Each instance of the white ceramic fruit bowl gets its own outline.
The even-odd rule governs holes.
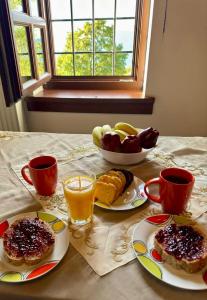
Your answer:
[[[139,163],[145,159],[150,151],[151,151],[155,148],[146,149],[142,149],[142,151],[137,153],[127,153],[113,152],[105,150],[101,148],[98,148],[102,155],[104,159],[114,164],[123,165],[131,165]]]

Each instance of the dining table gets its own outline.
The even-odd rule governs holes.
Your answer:
[[[166,282],[157,278],[141,265],[134,252],[132,245],[132,236],[137,224],[147,217],[162,213],[161,206],[153,203],[148,200],[141,205],[131,209],[121,210],[111,210],[95,205],[92,225],[82,231],[72,226],[68,217],[67,210],[61,183],[63,178],[78,169],[85,169],[99,174],[116,167],[128,169],[137,177],[144,182],[152,178],[158,177],[161,170],[168,167],[178,167],[186,169],[195,176],[195,184],[187,211],[186,216],[202,224],[207,231],[207,137],[159,136],[156,147],[147,155],[146,159],[137,164],[128,166],[117,166],[104,160],[99,150],[93,143],[92,134],[75,134],[61,133],[0,131],[0,223],[7,219],[19,214],[37,211],[45,211],[55,215],[66,224],[69,236],[69,245],[68,249],[58,265],[49,272],[33,280],[18,281],[10,282],[2,280],[3,276],[1,272],[2,263],[0,258],[0,299],[30,300],[34,299],[45,300],[62,299],[119,300],[129,299],[134,300],[159,300],[163,299],[174,300],[202,300],[207,299],[207,274],[204,279],[206,288],[192,290],[189,282],[189,287],[178,287],[175,282]],[[58,161],[58,186],[56,194],[51,197],[41,197],[37,195],[33,187],[28,185],[21,176],[21,168],[33,158],[42,155],[53,155]]]

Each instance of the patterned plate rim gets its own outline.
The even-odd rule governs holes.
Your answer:
[[[163,213],[164,214],[160,214],[149,216],[139,222],[135,227],[133,231],[132,238],[132,247],[136,257],[142,267],[150,273],[155,277],[161,281],[167,284],[181,289],[188,290],[195,290],[193,291],[206,290],[207,288],[207,265],[200,271],[195,274],[201,274],[201,286],[195,287],[193,288],[189,286],[188,287],[176,285],[176,283],[167,281],[162,278],[162,276],[165,272],[164,262],[160,261],[152,256],[152,251],[155,248],[149,249],[146,247],[147,241],[143,241],[140,237],[139,241],[135,236],[138,229],[141,225],[147,223],[151,225],[154,229],[149,234],[149,236],[161,226],[169,224],[173,222],[180,223],[175,220],[178,218],[182,218],[188,220],[188,218],[184,216],[179,216],[171,215]],[[149,260],[153,267],[155,267],[155,270],[150,270],[144,265],[143,258],[145,260]],[[152,222],[153,218],[157,218],[158,222],[154,223]],[[155,271],[160,274],[152,274]],[[191,274],[187,273],[189,275],[193,276],[194,273]],[[183,270],[177,270],[178,272]],[[134,249],[137,248],[139,247],[139,249]]]
[[[38,217],[46,222],[55,229],[53,229],[54,233],[56,236],[61,233],[65,232],[66,236],[67,236],[66,243],[64,248],[63,253],[60,258],[51,260],[49,254],[49,257],[44,259],[39,263],[33,266],[28,266],[28,271],[26,263],[24,265],[26,270],[22,271],[15,270],[19,267],[14,265],[14,270],[8,270],[0,271],[0,282],[16,284],[26,282],[37,279],[47,274],[55,268],[62,260],[66,254],[68,250],[69,246],[69,232],[67,232],[67,227],[65,223],[59,218],[51,213],[44,211],[34,211],[32,212],[28,212],[19,214],[0,221],[0,235],[1,233],[1,225],[4,223],[8,223],[9,226],[9,221],[13,222],[15,220],[21,217]],[[19,276],[20,280],[2,280],[6,274]],[[57,246],[57,237],[56,242],[54,247],[60,247],[60,240]],[[43,216],[50,218],[50,221],[44,220]],[[43,271],[45,267],[45,269],[42,273],[38,274],[38,272],[42,267]],[[30,277],[36,272],[37,272],[36,276]],[[57,224],[63,227],[58,229]],[[66,238],[62,236],[61,240]],[[0,237],[1,240],[1,234]],[[12,269],[12,263],[11,266]]]

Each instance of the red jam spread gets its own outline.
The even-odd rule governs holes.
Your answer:
[[[204,252],[203,242],[204,238],[200,233],[194,230],[192,226],[182,225],[184,226],[178,226],[175,224],[170,224],[163,229],[159,230],[155,237],[155,238],[163,247],[166,252],[170,255],[174,256],[178,260],[185,259],[190,261],[201,258]]]
[[[15,256],[15,257],[41,256],[43,252],[49,250],[47,249],[55,243],[54,238],[51,232],[48,230],[43,221],[38,218],[26,218],[20,220],[11,225],[11,227],[5,232],[4,237],[4,249],[11,255]]]

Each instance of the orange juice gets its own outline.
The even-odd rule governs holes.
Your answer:
[[[76,224],[83,225],[91,221],[92,216],[93,212],[93,204],[94,182],[94,178],[89,176],[83,175],[77,175],[79,176],[74,176],[69,178],[63,182],[64,190],[64,194],[67,201],[71,219],[71,223]]]

